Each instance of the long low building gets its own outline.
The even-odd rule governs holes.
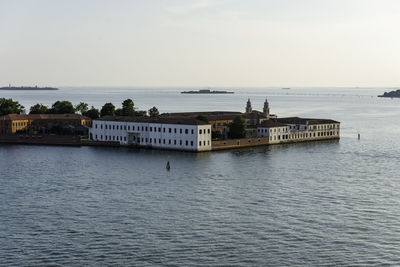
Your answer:
[[[122,145],[132,145],[136,146],[163,149],[168,149],[192,151],[211,151],[211,125],[203,121],[190,118],[165,118],[159,117],[155,118],[149,117],[106,116],[99,119],[94,120],[90,133],[90,139],[94,141],[114,141],[118,142]]]
[[[90,130],[90,138],[92,141],[107,142],[118,142],[122,145],[130,145],[149,148],[166,149],[193,151],[208,151],[213,150],[212,131],[212,125],[208,122],[206,122],[192,118],[172,117],[156,117],[158,118],[145,117],[107,116],[93,121],[93,126]],[[310,119],[294,117],[285,118],[265,120],[253,128],[255,133],[252,139],[263,139],[263,144],[275,144],[334,139],[339,139],[340,133],[340,123],[334,120],[314,119]],[[220,140],[218,149],[221,149]]]

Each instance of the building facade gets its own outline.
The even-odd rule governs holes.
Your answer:
[[[57,125],[61,127],[67,125],[75,127],[82,126],[87,127],[91,127],[92,120],[89,118],[81,115],[75,114],[9,114],[0,117],[0,134],[14,134],[18,132],[31,131],[38,131],[44,128],[49,128]]]
[[[189,119],[173,118],[128,117],[124,116],[116,117],[108,116],[93,121],[93,125],[90,131],[90,139],[94,141],[111,141],[118,142],[122,145],[127,145],[163,149],[168,149],[192,151],[211,151],[211,125],[203,121]]]
[[[312,119],[293,117],[287,118],[279,118],[275,120],[271,120],[265,121],[257,127],[257,132],[259,137],[269,137],[270,144],[278,143],[293,142],[297,142],[317,140],[340,139],[340,122],[324,119]]]

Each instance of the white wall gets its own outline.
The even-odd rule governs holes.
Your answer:
[[[171,124],[136,122],[106,121],[94,120],[93,125],[89,132],[92,134],[93,141],[118,141],[122,145],[128,145],[130,135],[135,137],[135,142],[140,146],[171,149],[198,151],[206,151],[211,150],[211,125],[193,125]]]

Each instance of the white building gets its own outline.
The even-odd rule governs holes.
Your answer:
[[[269,143],[272,144],[277,143],[309,141],[314,140],[319,140],[336,139],[340,138],[340,123],[334,120],[322,119],[312,119],[293,117],[281,118],[274,120],[263,121],[261,124],[257,126],[257,137],[269,137]]]
[[[118,142],[122,145],[129,145],[152,148],[181,150],[192,151],[211,151],[211,124],[199,120],[186,118],[165,118],[133,117],[119,116],[115,117],[107,116],[99,119],[93,120],[92,127],[90,130],[90,139],[93,141],[114,141]]]
[[[257,127],[257,137],[269,137],[269,143],[271,144],[280,143],[281,141],[289,139],[289,126],[285,124],[276,121],[270,120],[266,120],[268,121],[264,121],[259,125]]]

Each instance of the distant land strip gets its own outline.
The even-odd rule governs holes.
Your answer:
[[[0,90],[31,90],[36,91],[43,90],[59,90],[58,88],[50,87],[40,87],[34,86],[36,87],[26,86],[28,87],[23,86],[17,87],[13,86],[9,86],[7,87],[0,87]]]

